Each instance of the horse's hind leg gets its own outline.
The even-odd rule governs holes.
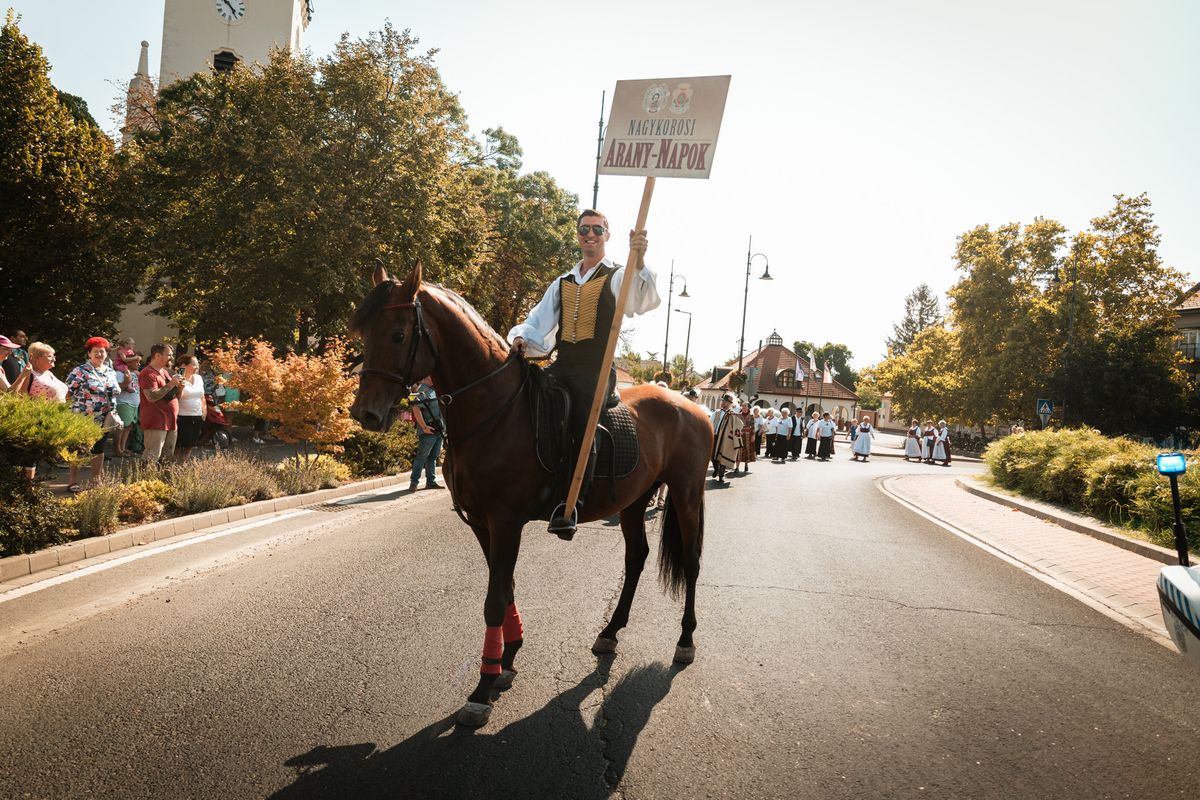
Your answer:
[[[673,533],[680,536],[685,596],[681,635],[677,645],[673,661],[686,664],[694,661],[695,653],[693,634],[697,626],[695,609],[696,587],[698,579],[703,539],[703,492],[679,492],[679,502],[674,507],[674,523],[679,529]],[[673,521],[665,520],[663,529]]]
[[[653,493],[653,489],[621,512],[620,519],[626,546],[624,583],[618,603],[607,625],[599,635],[592,648],[595,654],[615,653],[617,643],[617,632],[627,625],[633,599],[649,551],[645,528],[645,506],[648,499]]]

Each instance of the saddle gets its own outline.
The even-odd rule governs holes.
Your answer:
[[[555,507],[567,493],[568,474],[575,465],[567,463],[572,453],[569,425],[571,399],[567,389],[536,365],[528,365],[531,372],[529,382],[531,422],[535,438],[535,448],[541,468],[549,476],[534,513],[533,519],[549,519]],[[593,444],[592,468],[584,479],[583,490],[585,494],[594,478],[610,481],[610,490],[615,495],[615,481],[632,473],[639,463],[640,451],[635,425],[629,409],[615,392],[608,397],[600,415]]]

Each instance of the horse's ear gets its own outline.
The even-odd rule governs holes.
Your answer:
[[[385,268],[382,260],[377,258],[376,260],[377,264],[373,272],[372,279],[372,287],[376,286],[389,280],[389,276]]]
[[[421,286],[422,282],[423,266],[419,259],[414,268],[401,286],[401,294],[405,297],[415,297]]]

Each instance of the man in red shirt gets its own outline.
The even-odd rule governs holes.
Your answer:
[[[142,398],[139,410],[139,423],[143,431],[144,446],[143,459],[148,462],[156,462],[173,454],[177,435],[178,395],[183,382],[170,374],[169,367],[173,359],[173,347],[160,343],[151,347],[149,364],[139,372],[139,379]]]

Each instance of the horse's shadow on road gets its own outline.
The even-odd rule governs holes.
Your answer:
[[[601,657],[595,670],[534,713],[497,730],[494,717],[503,715],[501,699],[489,725],[476,731],[455,726],[453,715],[430,725],[393,747],[380,752],[372,742],[333,747],[319,746],[285,762],[298,771],[297,780],[273,796],[280,799],[349,797],[362,798],[574,797],[582,800],[608,798],[620,783],[637,741],[655,706],[668,695],[674,677],[684,668],[678,665],[648,664],[629,672],[604,692],[600,705],[581,705],[597,689],[607,686],[612,656]],[[584,716],[595,718],[589,727]]]

